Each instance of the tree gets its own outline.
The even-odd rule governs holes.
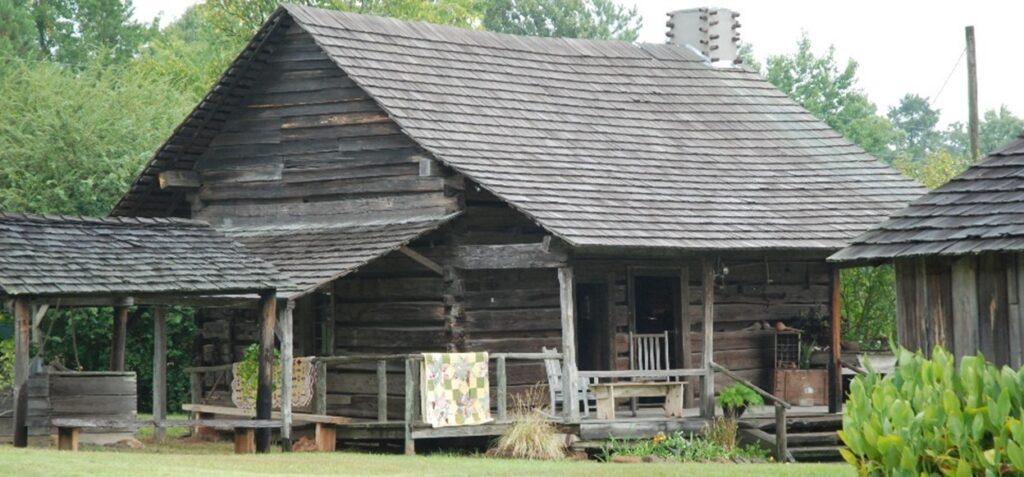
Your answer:
[[[923,160],[914,160],[908,157],[899,159],[893,165],[904,174],[915,179],[930,189],[934,189],[946,183],[967,169],[971,163],[970,158],[966,154],[953,152],[946,149],[941,149],[927,155]]]
[[[1024,130],[1024,119],[1013,114],[1004,104],[997,109],[985,111],[979,126],[979,143],[981,156],[994,152],[1019,136]],[[953,152],[969,156],[969,140],[965,124],[961,122],[956,122],[951,124],[945,134],[946,145]]]
[[[6,58],[23,58],[35,51],[34,32],[34,24],[31,10],[25,0],[0,0],[0,63],[6,62]]]
[[[485,0],[481,2],[483,15],[482,26],[489,31],[531,36],[606,39],[629,41],[635,41],[642,23],[636,7],[628,8],[617,4],[611,0]]]
[[[134,9],[130,0],[34,0],[32,7],[38,45],[43,54],[62,64],[78,66],[94,61],[122,63],[132,58],[142,44],[157,33],[157,20],[149,25],[137,23],[132,18]]]
[[[835,50],[832,46],[824,56],[815,56],[810,40],[805,32],[797,44],[797,52],[791,55],[777,55],[767,58],[765,75],[768,80],[788,96],[845,137],[876,157],[890,162],[893,155],[890,147],[901,135],[886,118],[877,115],[877,108],[856,86],[857,63],[851,58],[841,70],[835,60]]]
[[[888,117],[893,126],[904,133],[904,141],[898,147],[913,160],[919,161],[940,146],[941,135],[936,128],[939,120],[939,111],[932,108],[927,99],[916,94],[908,94],[903,95],[898,105],[890,108],[888,112]]]

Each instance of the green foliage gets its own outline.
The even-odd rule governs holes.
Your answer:
[[[900,137],[900,132],[894,128],[887,118],[878,115],[876,106],[868,100],[865,94],[856,87],[857,62],[851,59],[841,69],[837,63],[833,46],[822,56],[815,55],[809,38],[805,32],[797,44],[797,52],[791,55],[778,55],[767,58],[765,73],[766,79],[799,104],[855,144],[874,156],[884,160],[890,160],[892,155],[890,145]]]
[[[842,325],[843,339],[860,343],[864,349],[886,349],[891,338],[895,337],[896,323],[895,274],[892,265],[883,265],[875,267],[866,267],[843,269],[841,273],[841,302],[844,321]]]
[[[945,149],[928,154],[922,161],[915,161],[908,158],[902,158],[895,161],[894,166],[904,174],[917,180],[930,189],[938,188],[963,172],[972,164],[968,154],[956,154]]]
[[[0,390],[9,387],[13,384],[14,364],[14,339],[7,339],[5,340],[0,340]]]
[[[489,31],[531,36],[608,39],[635,41],[642,23],[635,6],[631,8],[624,7],[611,0],[489,0],[479,2],[483,13],[482,26]]]
[[[193,105],[160,78],[127,66],[92,65],[76,72],[51,63],[23,61],[0,73],[0,210],[15,212],[82,214],[98,216],[106,215],[156,148]]]
[[[9,57],[24,58],[37,51],[34,40],[35,30],[31,11],[24,0],[0,0],[0,64],[7,61]]]
[[[903,142],[897,146],[911,161],[917,162],[937,149],[941,144],[941,135],[936,129],[939,119],[939,111],[932,108],[927,98],[914,94],[906,94],[901,99],[898,105],[890,108],[887,115],[893,126],[903,132]]]
[[[241,384],[240,389],[241,395],[243,400],[255,403],[257,395],[259,370],[259,346],[256,342],[247,347],[238,367],[238,378]],[[280,378],[279,380],[281,364],[280,352],[275,347],[273,355],[272,379],[271,382],[272,395],[278,391]]]
[[[719,393],[718,402],[721,407],[737,408],[747,406],[760,406],[764,404],[762,397],[749,387],[742,384],[738,383],[723,389]]]
[[[736,448],[738,432],[738,424],[736,419],[720,416],[716,416],[709,422],[704,425],[704,435],[707,440],[715,444],[728,451],[732,451]]]
[[[883,377],[873,372],[853,379],[840,435],[847,448],[842,451],[844,459],[857,467],[861,475],[907,476],[930,475],[972,476],[977,475],[1021,475],[1024,471],[1024,425],[1021,421],[1024,408],[1024,371],[1015,371],[1007,367],[999,369],[980,356],[963,357],[958,370],[953,355],[937,347],[929,360],[920,353],[899,350],[897,366],[893,374]]]
[[[757,446],[735,447],[731,449],[727,449],[711,440],[693,435],[685,436],[680,432],[669,435],[660,433],[651,439],[617,439],[613,436],[609,436],[609,440],[603,445],[599,454],[599,459],[606,462],[610,462],[614,456],[656,457],[662,459],[684,462],[715,462],[728,461],[736,459],[763,460],[767,458],[768,452]]]

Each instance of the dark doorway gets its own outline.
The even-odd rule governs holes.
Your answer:
[[[581,283],[576,285],[576,303],[577,365],[580,370],[608,370],[610,363],[610,340],[611,332],[608,317],[608,303],[607,286],[603,284],[587,284]]]
[[[634,291],[634,315],[633,332],[640,334],[656,334],[668,331],[670,336],[669,345],[670,351],[669,356],[673,357],[670,361],[670,366],[674,368],[679,367],[675,359],[677,346],[675,337],[676,325],[680,320],[680,280],[678,276],[636,276],[633,281]]]

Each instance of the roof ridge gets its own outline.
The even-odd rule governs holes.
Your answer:
[[[158,225],[179,225],[209,227],[209,223],[200,220],[172,217],[150,217],[116,216],[99,217],[93,216],[70,214],[57,214],[14,212],[0,212],[0,221],[28,222],[58,224],[99,224],[115,226]]]

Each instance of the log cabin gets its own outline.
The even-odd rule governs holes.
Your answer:
[[[210,223],[283,272],[294,286],[277,290],[294,356],[394,355],[430,351],[559,352],[570,384],[579,372],[629,370],[631,333],[668,335],[667,368],[693,371],[704,413],[713,412],[714,374],[712,363],[761,388],[772,389],[774,323],[817,323],[838,356],[838,273],[825,259],[924,191],[843,138],[757,74],[739,67],[714,67],[692,50],[671,45],[521,37],[287,5],[271,16],[212,89],[156,153],[112,212],[113,216],[190,218]],[[402,369],[390,363],[384,371],[359,365],[330,367],[321,412],[363,418],[399,416],[403,405],[401,380],[386,382],[382,394],[373,389],[373,379],[401,376]],[[256,336],[256,309],[212,307],[197,310],[196,364],[211,367],[237,361]],[[507,387],[520,389],[546,380],[543,367],[529,362],[507,364]],[[213,383],[197,383],[201,396]]]
[[[832,256],[829,260],[844,266],[858,266],[885,263],[895,264],[897,300],[897,335],[900,346],[930,353],[935,346],[943,346],[958,358],[979,353],[999,365],[1008,365],[1018,368],[1024,364],[1024,332],[1020,305],[1024,295],[1024,231],[1020,193],[1024,186],[1020,173],[1024,164],[1024,137],[1019,137],[1003,148],[992,153],[946,184],[921,197],[887,221],[854,240],[851,245]]]

